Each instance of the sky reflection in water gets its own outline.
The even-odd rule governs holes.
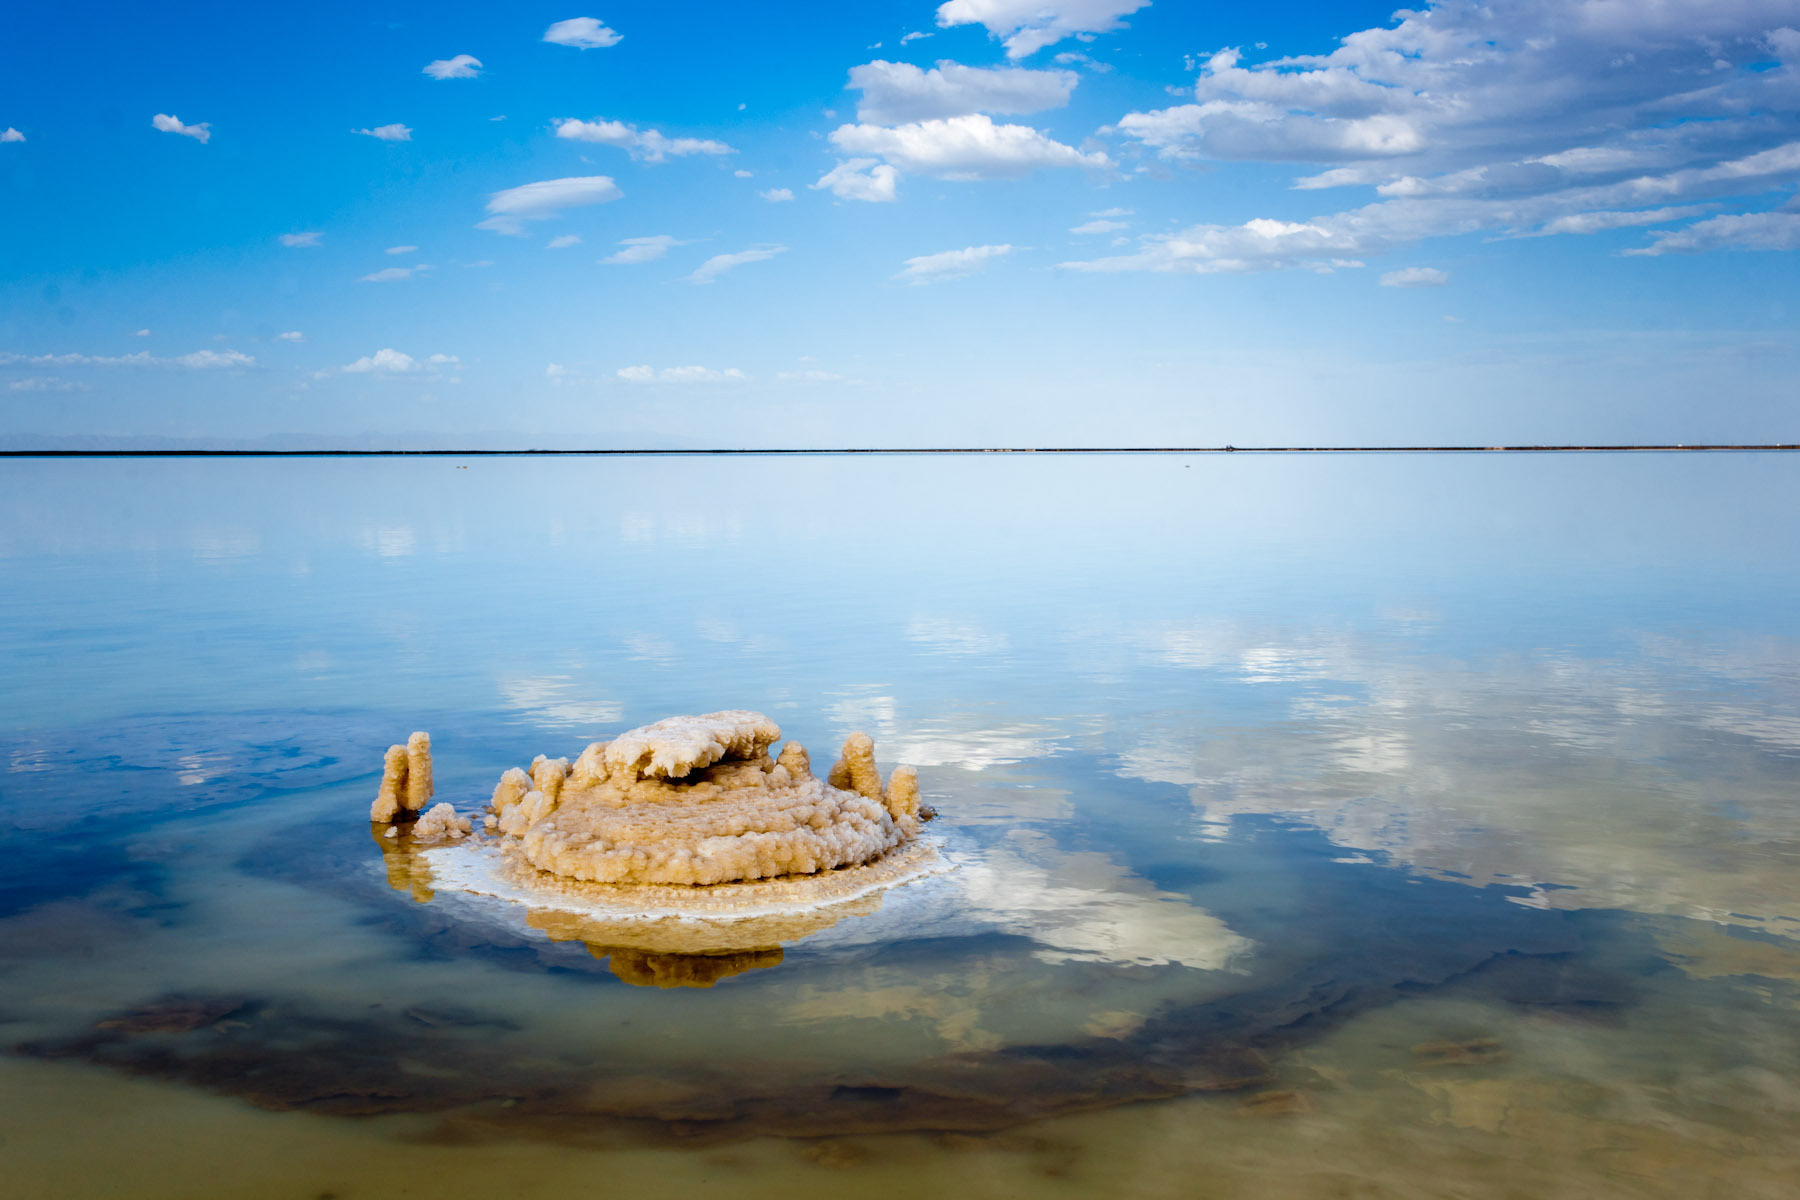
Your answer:
[[[1375,1102],[1368,1047],[1403,1036],[1411,1072],[1450,1064],[1454,1081],[1418,1084],[1427,1128],[1483,1128],[1467,1086],[1548,1087],[1521,1063],[1555,1038],[1504,1013],[1611,1014],[1616,1030],[1581,1036],[1623,1085],[1664,1022],[1693,1029],[1687,1066],[1737,1122],[1792,1150],[1794,1106],[1744,1082],[1794,1044],[1800,910],[1800,651],[1793,459],[1737,454],[1701,457],[634,460],[11,462],[0,476],[0,657],[27,686],[0,695],[5,817],[16,870],[1,895],[10,1042],[144,1072],[145,1021],[228,1030],[163,1075],[279,1106],[319,1107],[319,1084],[267,1059],[273,1012],[328,1047],[351,1016],[446,1041],[427,1069],[462,1079],[457,1056],[498,1039],[551,1094],[582,1085],[560,1119],[655,1115],[750,1133],[855,1134],[879,1110],[894,1127],[992,1129],[1117,1098],[1178,1095],[1249,1070],[1211,1048],[1245,1048],[1263,1107],[1311,1121],[1334,1052],[1342,1091]],[[360,822],[383,746],[417,727],[434,732],[440,799],[479,805],[502,768],[668,714],[738,706],[763,709],[818,755],[864,728],[883,762],[917,765],[951,869],[696,980],[675,1010],[642,983],[678,970],[549,919],[438,894],[418,905],[405,870],[394,892]],[[528,1120],[482,1115],[473,1082],[432,1109],[510,1136],[543,1136]],[[245,1092],[215,1050],[227,1043],[288,1082],[288,1098]],[[697,1102],[724,1069],[788,1084],[739,1096],[728,1120]],[[171,994],[241,998],[234,1015],[125,1016]],[[1012,1074],[1032,1045],[1080,1059],[1043,1077]],[[1762,1030],[1759,1052],[1709,1038],[1713,1024]],[[264,939],[251,947],[232,925],[248,904]],[[1581,1106],[1560,1093],[1530,1101],[1565,1116]]]

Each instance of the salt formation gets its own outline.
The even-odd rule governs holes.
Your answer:
[[[463,836],[473,831],[469,819],[459,817],[451,803],[440,803],[419,815],[433,796],[433,778],[429,734],[418,730],[410,736],[406,745],[391,745],[385,755],[383,776],[377,797],[371,804],[370,817],[372,822],[391,825],[382,836],[396,838],[400,830],[392,824],[409,816],[418,816],[408,832],[414,839],[423,840]]]
[[[922,821],[915,772],[899,767],[884,791],[868,735],[853,733],[825,781],[813,775],[806,750],[790,741],[775,759],[768,752],[781,735],[779,727],[760,713],[732,710],[692,717],[669,718],[588,746],[574,762],[538,756],[528,771],[514,768],[503,774],[494,792],[489,828],[516,839],[523,857],[540,871],[596,883],[703,885],[801,875],[870,862],[918,836]]]
[[[418,731],[411,734],[406,744],[390,746],[385,755],[383,776],[377,798],[371,805],[370,818],[372,822],[391,823],[407,814],[416,814],[423,809],[433,795],[433,781],[429,733]]]

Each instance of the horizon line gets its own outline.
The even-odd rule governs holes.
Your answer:
[[[447,449],[206,449],[196,448],[132,449],[0,449],[0,458],[75,458],[242,457],[265,458],[336,457],[430,457],[585,456],[603,457],[916,455],[1037,454],[1115,455],[1373,453],[1601,453],[1798,451],[1800,443],[1622,443],[1618,444],[1413,445],[1184,446],[1180,447],[1117,446],[1045,447],[875,447],[801,448],[605,448]]]

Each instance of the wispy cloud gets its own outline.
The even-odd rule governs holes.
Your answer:
[[[641,130],[627,123],[597,118],[592,121],[561,117],[553,122],[556,136],[562,139],[612,146],[626,150],[633,158],[652,163],[660,163],[671,157],[679,157],[699,154],[720,155],[736,153],[732,147],[720,141],[687,137],[668,138],[655,129]]]
[[[547,249],[558,249],[567,248],[581,243],[582,239],[579,235],[571,234],[563,234],[550,239],[546,244]]]
[[[602,264],[623,265],[637,264],[656,260],[664,257],[670,248],[691,243],[668,235],[656,235],[623,239],[618,244],[624,248],[598,262]]]
[[[291,331],[283,332],[276,335],[276,340],[291,343],[304,343],[307,339],[302,331]]]
[[[1379,277],[1379,286],[1398,288],[1417,288],[1446,286],[1450,281],[1450,275],[1443,270],[1427,267],[1409,267],[1386,272]]]
[[[734,382],[746,380],[747,376],[737,368],[717,370],[700,366],[688,366],[656,368],[646,365],[623,367],[616,372],[616,377],[624,381],[634,383],[711,383]]]
[[[143,368],[177,370],[212,370],[253,367],[256,363],[253,357],[234,350],[201,350],[175,357],[158,357],[142,352],[119,356],[91,355],[77,353],[30,355],[0,352],[0,367],[18,366],[33,367],[92,367]]]
[[[375,127],[358,129],[351,132],[384,141],[395,142],[411,141],[413,130],[403,124],[395,123]]]
[[[430,267],[424,263],[412,266],[383,268],[364,276],[358,278],[357,282],[374,283],[389,283],[411,280],[416,273],[429,271]]]
[[[385,249],[384,253],[391,255],[402,255],[416,253],[420,248],[415,245],[397,245]]]
[[[618,44],[623,36],[594,18],[580,17],[555,22],[548,27],[542,38],[544,42],[583,49],[604,48]]]
[[[173,115],[160,113],[153,116],[152,125],[157,130],[191,138],[204,144],[210,141],[211,123],[185,124]]]
[[[794,193],[789,188],[772,188],[757,192],[759,197],[768,202],[775,203],[788,202],[794,200]]]
[[[1016,248],[1008,244],[976,246],[909,258],[894,278],[915,285],[930,283],[962,277],[982,269],[990,260],[1012,254]]]
[[[538,181],[490,194],[486,209],[491,215],[475,227],[515,236],[524,235],[524,222],[551,219],[567,209],[611,202],[624,195],[612,179],[606,176],[587,176]]]
[[[475,78],[484,66],[480,60],[469,54],[458,54],[449,59],[435,60],[423,67],[421,72],[436,80],[441,80]]]
[[[721,275],[742,265],[768,260],[787,250],[787,246],[775,245],[749,248],[739,252],[717,255],[708,259],[685,279],[695,284],[711,284]]]
[[[8,383],[8,390],[20,392],[66,392],[91,390],[90,385],[81,382],[66,380],[55,377],[28,377]]]
[[[320,231],[304,231],[300,232],[280,234],[278,239],[282,246],[293,248],[315,247],[320,245],[323,235]]]

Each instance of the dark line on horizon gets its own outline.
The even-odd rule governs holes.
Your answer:
[[[1101,447],[908,447],[608,449],[326,449],[304,450],[243,449],[140,449],[76,450],[70,449],[0,450],[0,458],[212,458],[425,457],[445,458],[554,456],[583,457],[646,457],[1051,454],[1089,455],[1264,454],[1528,453],[1594,453],[1798,451],[1800,443],[1721,443],[1713,444],[1536,444],[1508,445],[1267,446]]]

